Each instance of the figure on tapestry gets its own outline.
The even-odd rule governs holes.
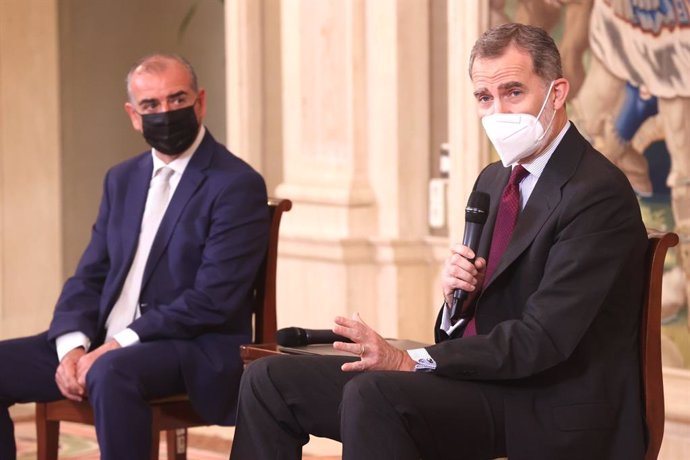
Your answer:
[[[677,318],[690,301],[690,0],[491,0],[491,22],[498,23],[511,20],[542,26],[559,38],[565,76],[572,82],[573,91],[569,106],[570,118],[589,140],[625,173],[643,203],[670,201],[670,217],[667,222],[648,222],[650,226],[669,226],[680,235],[681,243],[677,254],[677,264],[665,274],[664,283],[662,321],[668,323]],[[655,174],[663,176],[661,181],[655,181]],[[690,329],[690,314],[687,325]]]

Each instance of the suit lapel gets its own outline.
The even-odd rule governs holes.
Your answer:
[[[124,212],[127,220],[127,224],[123,226],[122,239],[123,248],[126,255],[124,268],[120,282],[123,283],[132,261],[137,247],[150,183],[153,169],[153,162],[149,153],[142,155],[128,181],[124,204]]]
[[[492,279],[496,279],[532,242],[549,217],[562,199],[562,188],[574,173],[579,162],[584,148],[583,139],[572,125],[550,158],[536,185],[525,208],[520,214],[512,235],[510,242],[499,264],[496,268]],[[497,212],[494,212],[492,225],[495,221]],[[496,201],[501,201],[499,195]],[[503,183],[507,183],[507,177]],[[491,285],[491,279],[487,285]]]
[[[177,223],[187,204],[206,178],[204,171],[210,164],[212,157],[214,140],[207,132],[197,151],[195,152],[183,174],[163,217],[153,242],[146,265],[142,281],[142,291],[146,285],[159,259],[165,251]]]
[[[130,268],[138,244],[144,210],[153,168],[153,163],[150,152],[141,155],[134,165],[131,172],[127,174],[126,192],[123,202],[123,223],[119,234],[124,255],[123,262],[117,269],[116,281],[117,289],[111,290],[106,305],[107,313],[101,316],[103,324],[99,325],[100,330],[118,297]]]
[[[478,255],[488,260],[488,256],[494,228],[502,193],[507,183],[511,173],[511,168],[508,167],[499,169],[494,178],[487,183],[487,190],[490,195],[490,209],[485,225],[485,229],[481,238],[479,248]]]

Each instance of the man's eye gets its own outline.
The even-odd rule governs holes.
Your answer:
[[[510,96],[515,97],[519,96],[523,94],[522,90],[515,89],[510,92]]]
[[[141,104],[141,110],[144,112],[150,112],[155,110],[157,105],[158,104],[152,103],[143,103],[145,104]]]
[[[184,104],[186,100],[187,99],[183,96],[180,96],[172,98],[171,103],[171,104],[179,106]]]

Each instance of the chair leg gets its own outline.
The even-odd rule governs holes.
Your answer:
[[[155,422],[152,431],[152,436],[151,451],[150,460],[159,460],[160,436],[159,431],[155,429]]]
[[[166,435],[168,460],[187,460],[187,429],[185,428],[174,430],[167,430]]]
[[[37,444],[37,460],[57,460],[58,456],[59,440],[59,433],[60,421],[47,421],[46,414],[46,407],[44,403],[36,403],[36,414],[35,418],[36,422]]]

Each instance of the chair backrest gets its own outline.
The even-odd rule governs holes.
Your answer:
[[[292,207],[292,202],[288,199],[269,198],[268,202],[271,218],[269,238],[267,251],[254,283],[254,343],[271,343],[276,341],[277,318],[276,311],[276,278],[279,232],[280,225],[283,212],[289,211]]]
[[[640,329],[640,343],[642,376],[645,406],[645,419],[647,427],[647,451],[644,460],[656,460],[659,452],[663,436],[665,415],[662,368],[661,363],[661,294],[665,255],[668,249],[678,244],[679,239],[677,234],[670,232],[664,232],[648,229],[648,244],[646,256],[647,271]]]

